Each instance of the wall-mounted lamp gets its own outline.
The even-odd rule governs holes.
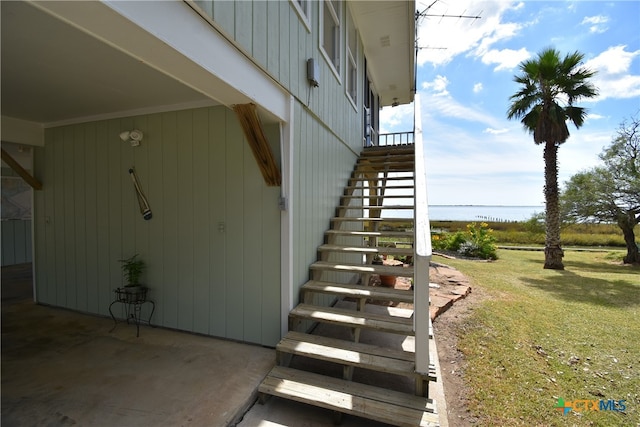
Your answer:
[[[124,131],[119,134],[120,137],[123,142],[130,142],[130,143],[132,147],[139,146],[140,142],[143,138],[143,132],[139,130],[135,129],[134,130],[128,131]]]
[[[309,84],[313,87],[318,87],[320,78],[320,72],[318,63],[316,62],[314,58],[309,58],[307,61],[307,77]]]

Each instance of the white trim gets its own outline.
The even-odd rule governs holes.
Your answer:
[[[346,59],[345,64],[345,92],[351,104],[357,113],[358,92],[359,84],[359,69],[358,65],[360,45],[359,40],[359,34],[349,8],[346,9],[345,24],[345,55]],[[350,44],[351,44],[351,33],[353,29],[355,41],[355,52],[352,52]],[[351,77],[351,66],[354,67],[355,78],[353,83]],[[351,95],[351,90],[355,90],[355,97]]]
[[[324,0],[320,2],[319,19],[319,35],[318,39],[319,43],[319,50],[326,61],[330,69],[340,84],[342,83],[342,79],[340,73],[342,62],[342,50],[340,49],[342,41],[342,22],[340,18],[342,17],[342,10],[339,15],[334,9],[331,0]],[[338,31],[337,40],[334,38],[333,43],[335,44],[334,49],[337,49],[338,56],[337,59],[338,64],[336,65],[324,47],[324,12],[326,3],[330,5],[329,11],[332,15],[333,19],[337,20],[338,24],[337,31]],[[342,9],[343,3],[341,0],[340,6]]]
[[[288,120],[281,123],[280,132],[282,173],[281,196],[286,200],[286,208],[281,211],[281,336],[283,337],[288,331],[288,319],[289,313],[293,307],[294,298],[293,285],[293,219],[292,208],[294,201],[293,185],[294,179],[293,175],[294,137],[294,116],[295,100],[293,96],[289,96]]]
[[[429,310],[429,264],[432,257],[432,253],[428,207],[426,173],[420,107],[420,98],[417,93],[414,99],[414,125],[415,169],[414,173],[415,187],[414,232],[414,321],[415,341],[415,371],[424,374],[428,373],[430,361],[429,346],[430,315]]]
[[[0,125],[1,127],[0,134],[3,141],[27,145],[44,146],[44,129],[42,124],[6,116],[1,116]]]
[[[49,128],[76,124],[97,121],[151,114],[199,108],[215,106],[220,104],[212,100],[201,100],[203,101],[198,101],[168,105],[147,107],[143,108],[96,115],[76,118],[54,122],[45,123],[43,128]]]
[[[308,33],[311,33],[311,0],[302,0],[306,3],[307,9],[306,14],[300,5],[297,0],[290,0],[294,7],[298,16],[303,23],[306,28]]]

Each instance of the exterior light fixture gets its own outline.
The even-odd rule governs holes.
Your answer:
[[[135,129],[130,131],[124,131],[119,134],[120,139],[124,142],[129,142],[133,148],[140,145],[140,142],[143,138],[143,132],[139,130]]]

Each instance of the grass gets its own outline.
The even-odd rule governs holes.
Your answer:
[[[470,387],[470,409],[479,419],[481,425],[562,426],[640,426],[640,268],[611,262],[607,253],[566,251],[564,271],[542,269],[544,253],[500,250],[497,262],[446,260],[448,264],[458,269],[470,278],[473,287],[483,289],[490,297],[480,303],[459,330],[459,348],[466,357],[465,379]],[[566,416],[554,408],[560,397],[566,401],[611,399],[627,401],[625,413],[609,411],[571,411]]]
[[[620,228],[613,224],[573,224],[562,228],[561,239],[563,246],[570,246],[625,247],[624,239]],[[493,230],[493,234],[499,245],[509,244],[526,245],[544,245],[545,236],[544,229],[527,222],[488,222],[489,227]],[[432,230],[442,230],[448,232],[464,231],[469,221],[431,221]],[[635,228],[636,235],[640,235],[640,225]]]

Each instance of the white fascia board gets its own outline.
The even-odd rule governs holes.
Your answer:
[[[33,2],[36,7],[120,50],[212,99],[227,106],[244,103],[253,102],[282,122],[286,120],[288,95],[284,89],[220,34],[188,5],[181,1],[108,1],[58,2],[43,1]]]
[[[6,116],[2,116],[0,120],[1,124],[1,129],[0,134],[2,141],[11,142],[19,144],[40,146],[44,146],[44,128],[41,124],[14,118]]]

